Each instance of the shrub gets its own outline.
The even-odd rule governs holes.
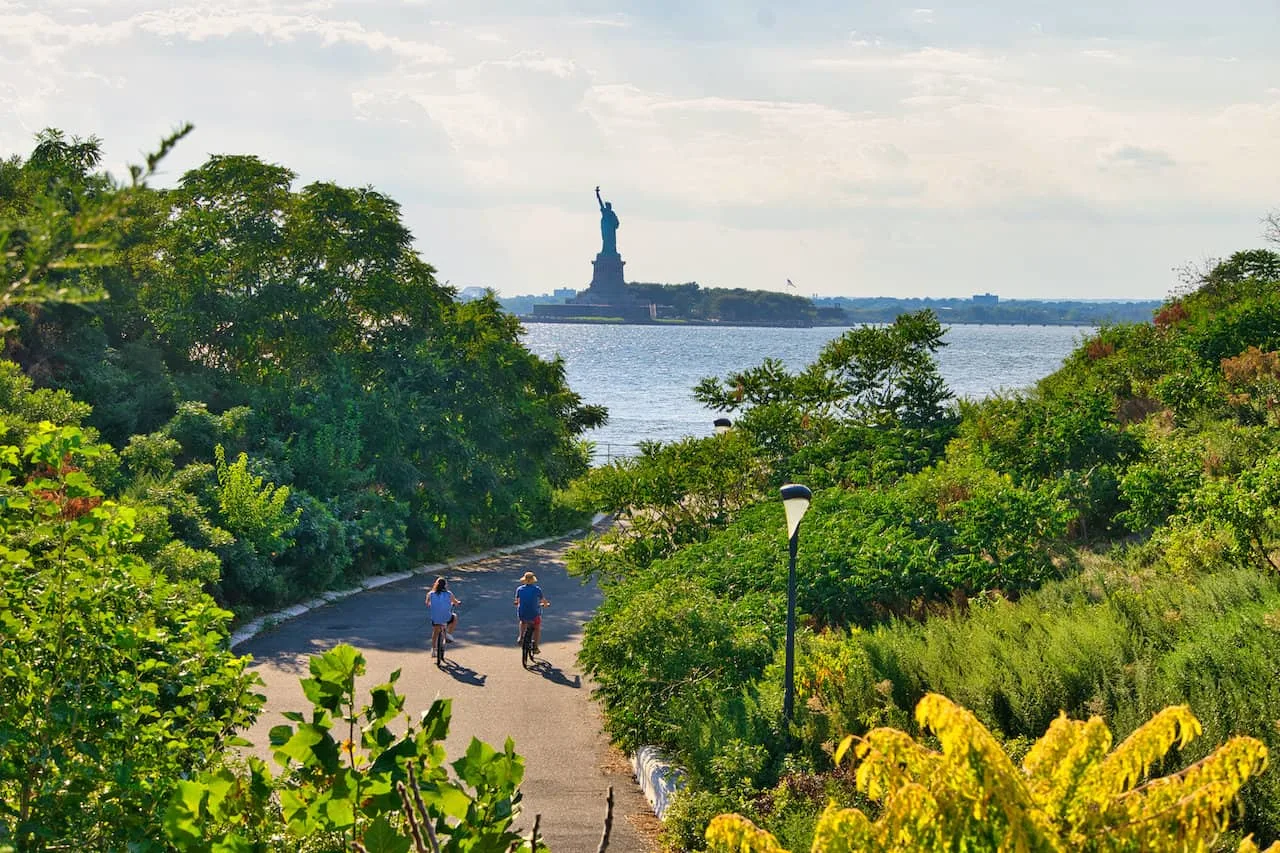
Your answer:
[[[1021,482],[1051,479],[1066,471],[1084,471],[1099,465],[1123,464],[1133,457],[1138,449],[1136,440],[1122,429],[1113,412],[1114,401],[1109,394],[1085,390],[1052,397],[1036,396],[991,399],[973,411],[973,416],[962,424],[960,434],[980,455],[984,462],[996,470],[1011,474]]]
[[[1131,531],[1140,531],[1158,526],[1184,506],[1186,500],[1201,482],[1204,471],[1200,448],[1193,442],[1175,441],[1149,434],[1144,437],[1144,452],[1139,460],[1129,466],[1119,480],[1118,495],[1125,507],[1117,516],[1117,521]]]
[[[594,620],[584,637],[579,661],[598,683],[596,691],[606,708],[606,729],[624,749],[644,744],[682,745],[691,722],[705,718],[718,694],[736,694],[743,685],[754,680],[773,656],[758,596],[726,601],[709,595],[704,587],[690,580],[676,580],[645,589],[611,590],[608,618]]]
[[[427,837],[441,851],[545,851],[545,845],[527,842],[511,829],[519,811],[519,788],[525,765],[508,738],[501,751],[473,738],[463,755],[446,768],[443,744],[450,724],[450,701],[437,699],[416,723],[405,713],[405,700],[395,689],[399,671],[371,689],[371,704],[356,706],[355,681],[365,673],[365,658],[351,646],[341,645],[310,659],[311,678],[301,679],[304,692],[312,703],[311,713],[285,712],[288,723],[272,728],[270,738],[281,773],[275,777],[260,759],[250,759],[243,775],[221,766],[180,783],[164,814],[164,837],[179,850],[194,853],[233,850],[395,851],[424,850]]]
[[[227,464],[223,447],[219,444],[214,447],[215,469],[218,481],[218,502],[222,517],[228,530],[251,545],[259,555],[265,557],[281,551],[291,543],[286,536],[295,526],[302,511],[300,507],[290,512],[285,509],[290,489],[264,483],[264,478],[249,473],[247,454],[242,453],[234,463]]]
[[[1112,751],[1111,734],[1098,716],[1082,723],[1060,715],[1017,767],[977,718],[941,695],[929,694],[916,707],[916,721],[937,739],[941,750],[931,749],[897,729],[877,729],[855,742],[847,738],[836,753],[837,764],[852,744],[860,763],[856,774],[857,788],[882,805],[874,821],[859,809],[830,805],[819,820],[812,849],[817,853],[858,850],[983,851],[1007,850],[1164,851],[1203,850],[1213,845],[1226,829],[1233,804],[1243,785],[1266,767],[1267,748],[1251,737],[1232,738],[1202,761],[1168,777],[1146,778],[1175,745],[1180,748],[1202,733],[1199,722],[1185,706],[1172,706],[1160,712]],[[729,853],[785,853],[774,837],[738,815],[723,815],[712,821],[705,834],[711,850]],[[1241,853],[1258,849],[1248,839],[1239,846]]]
[[[1224,308],[1206,319],[1189,337],[1189,345],[1205,364],[1217,365],[1223,360],[1238,356],[1252,347],[1269,351],[1280,349],[1280,302],[1273,293],[1270,298],[1244,301]]]
[[[566,559],[575,574],[619,577],[643,567],[681,546],[700,541],[726,525],[744,508],[761,499],[768,473],[755,457],[753,445],[739,431],[720,436],[688,439],[667,444],[651,443],[643,445],[638,456],[594,469],[580,486],[595,506],[620,518],[622,523],[574,548]],[[601,551],[611,552],[611,556],[601,559]]]
[[[332,588],[350,568],[353,558],[349,549],[345,527],[324,503],[304,491],[295,490],[289,493],[285,514],[293,513],[298,520],[289,532],[290,546],[278,555],[273,562],[275,569],[282,577],[288,599],[295,599]]]

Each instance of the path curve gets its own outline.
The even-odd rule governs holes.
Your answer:
[[[520,828],[527,832],[535,814],[541,813],[541,832],[554,853],[591,853],[599,844],[608,785],[615,787],[615,817],[609,853],[644,853],[653,849],[654,818],[626,763],[602,734],[599,710],[590,697],[591,684],[576,665],[583,625],[602,600],[598,587],[568,577],[561,559],[568,539],[528,550],[447,568],[442,572],[462,604],[455,643],[449,645],[445,670],[437,669],[429,653],[430,630],[423,599],[436,574],[422,574],[341,600],[309,612],[239,645],[236,650],[253,655],[254,669],[265,680],[267,703],[248,736],[257,754],[269,760],[268,731],[284,721],[280,712],[308,708],[299,684],[310,656],[346,642],[362,650],[369,666],[356,695],[367,697],[369,686],[383,681],[395,668],[403,671],[397,686],[414,718],[437,698],[453,699],[453,721],[445,747],[451,760],[462,754],[473,736],[499,747],[509,735],[526,761]],[[533,570],[552,606],[545,610],[542,639],[543,663],[536,672],[522,669],[512,599],[523,572]]]

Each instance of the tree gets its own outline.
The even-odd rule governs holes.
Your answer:
[[[0,447],[0,691],[6,699],[0,703],[0,845],[8,839],[28,850],[71,844],[91,849],[120,849],[155,832],[161,810],[180,776],[205,766],[223,750],[235,730],[251,723],[262,700],[252,691],[258,682],[225,644],[230,616],[191,583],[170,581],[128,550],[136,537],[133,510],[104,499],[85,470],[104,449],[89,443],[81,429],[44,423],[19,447]]]
[[[190,491],[207,519],[226,513],[226,484],[211,486],[191,467],[213,463],[214,444],[224,444],[230,473],[240,466],[283,490],[305,533],[306,559],[289,554],[288,536],[250,535],[217,546],[225,571],[214,589],[239,608],[274,606],[345,572],[386,571],[413,560],[568,526],[579,519],[552,499],[555,491],[586,470],[588,457],[579,435],[606,417],[567,387],[562,363],[539,360],[522,345],[520,325],[491,299],[461,305],[414,248],[395,201],[373,190],[318,182],[295,190],[293,171],[251,156],[219,155],[185,175],[175,190],[120,189],[96,168],[97,140],[82,142],[51,132],[28,159],[0,163],[0,228],[11,210],[10,247],[36,233],[57,233],[61,254],[7,252],[0,260],[65,302],[73,295],[64,282],[74,282],[98,300],[73,310],[22,284],[10,290],[24,294],[5,315],[16,325],[8,349],[38,385],[66,389],[94,404],[85,422],[118,448],[128,446],[137,435],[178,439],[174,468],[143,475],[128,468],[114,485],[173,508]],[[93,265],[58,261],[73,249],[66,226],[82,211],[94,211]],[[203,550],[216,546],[207,536],[169,515],[169,523],[188,546]]]
[[[849,331],[825,347],[817,362],[841,384],[844,395],[841,405],[846,415],[856,421],[876,425],[891,423],[913,428],[931,425],[947,417],[947,403],[952,397],[938,371],[934,355],[945,344],[942,339],[945,331],[931,310],[901,315],[887,329],[865,326]]]
[[[753,437],[768,465],[781,478],[798,476],[794,462],[820,465],[839,476],[842,459],[863,456],[880,444],[894,445],[893,454],[916,458],[903,466],[916,469],[942,448],[958,420],[950,406],[952,396],[940,375],[933,355],[942,345],[944,331],[931,310],[901,316],[889,327],[864,326],[849,331],[826,345],[812,364],[793,374],[776,358],[721,379],[705,377],[694,389],[694,397],[713,410],[737,413],[735,428]]]
[[[844,419],[870,426],[898,425],[913,428],[932,425],[950,417],[946,404],[952,397],[938,371],[934,355],[943,345],[944,330],[931,310],[900,316],[888,327],[861,326],[828,343],[811,366],[793,376],[776,360],[768,360],[760,366],[722,379],[704,378],[695,389],[695,398],[717,411],[747,411],[772,403],[787,403],[803,415]]]

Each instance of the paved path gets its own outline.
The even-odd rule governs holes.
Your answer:
[[[367,675],[357,695],[368,698],[367,687],[385,680],[393,669],[403,670],[397,686],[414,718],[436,698],[453,698],[453,721],[446,746],[450,760],[461,755],[473,735],[500,748],[508,735],[526,760],[523,810],[519,826],[527,832],[536,813],[542,814],[541,831],[554,853],[590,853],[598,848],[609,784],[615,788],[615,817],[609,853],[642,853],[652,848],[653,817],[627,766],[601,733],[600,715],[576,662],[583,625],[600,602],[599,590],[568,577],[560,559],[565,542],[448,569],[449,587],[461,601],[456,642],[448,646],[446,668],[438,670],[429,654],[430,630],[423,598],[436,575],[421,575],[341,600],[290,621],[237,647],[237,651],[252,654],[266,686],[267,705],[248,737],[259,756],[269,757],[267,731],[282,722],[281,711],[309,709],[297,680],[307,674],[308,657],[344,641],[360,649],[368,662]],[[534,672],[522,669],[512,598],[524,571],[533,570],[552,605],[544,610],[541,667]]]

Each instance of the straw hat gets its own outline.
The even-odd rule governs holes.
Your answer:
[[[537,582],[537,578],[532,571],[526,571],[522,578],[522,583],[527,584],[532,584]]]

